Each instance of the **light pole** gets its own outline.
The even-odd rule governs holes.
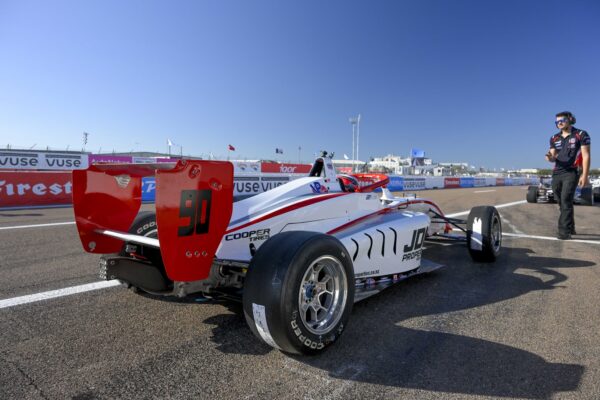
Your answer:
[[[359,114],[357,118],[357,127],[356,132],[357,130],[356,143],[356,156],[357,160],[360,160],[359,155],[359,139],[360,123],[361,115]]]
[[[85,132],[83,132],[83,147],[82,151],[85,151],[85,146],[87,145],[88,141],[88,139],[89,133]]]
[[[360,114],[355,118],[349,118],[349,121],[352,125],[352,170],[355,171],[355,162],[359,157],[359,127],[361,115]],[[355,134],[356,136],[356,147],[355,144]]]
[[[357,118],[352,118],[352,117],[348,119],[352,126],[352,171],[354,171],[355,163],[355,138],[356,126],[358,122]]]

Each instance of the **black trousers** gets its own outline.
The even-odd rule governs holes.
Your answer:
[[[578,182],[578,173],[575,171],[571,171],[558,174],[552,176],[552,187],[555,198],[558,203],[560,210],[560,214],[558,224],[558,231],[559,235],[567,235],[575,230],[573,201]]]

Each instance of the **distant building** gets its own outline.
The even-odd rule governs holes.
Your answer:
[[[433,169],[433,175],[436,176],[451,176],[452,174],[452,169],[448,167],[440,166],[435,166]]]
[[[403,175],[407,174],[406,172],[410,170],[412,174],[411,163],[411,157],[404,158],[390,154],[384,157],[379,157],[373,158],[373,160],[369,162],[370,169],[376,170],[380,170],[385,169],[391,173]]]

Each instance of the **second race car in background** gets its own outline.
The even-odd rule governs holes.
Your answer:
[[[551,183],[553,179],[549,176],[544,176],[540,178],[540,183],[536,186],[529,186],[526,196],[527,203],[556,203],[557,199],[555,198]],[[583,188],[577,187],[573,202],[576,204],[585,205],[592,205],[596,202],[600,202],[600,179],[598,178],[590,181],[591,185]]]

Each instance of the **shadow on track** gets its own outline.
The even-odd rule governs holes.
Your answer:
[[[427,250],[426,257],[435,261],[452,265],[431,274],[414,277],[356,305],[347,330],[338,343],[320,357],[292,357],[299,362],[327,371],[331,377],[394,387],[417,389],[439,392],[509,397],[546,398],[558,392],[576,390],[584,371],[582,365],[552,363],[529,351],[478,338],[442,332],[448,327],[445,314],[454,311],[471,309],[507,300],[535,291],[560,289],[568,277],[555,269],[595,266],[592,262],[536,256],[530,249],[506,248],[495,264],[476,264],[467,259],[463,246],[449,246]],[[212,340],[226,353],[261,354],[272,350],[253,337],[247,329],[240,305],[236,305],[238,313],[212,317],[204,322],[215,324]],[[404,321],[427,315],[427,331],[402,326]],[[534,271],[534,276],[517,272],[516,269]],[[497,318],[511,318],[500,313]]]

